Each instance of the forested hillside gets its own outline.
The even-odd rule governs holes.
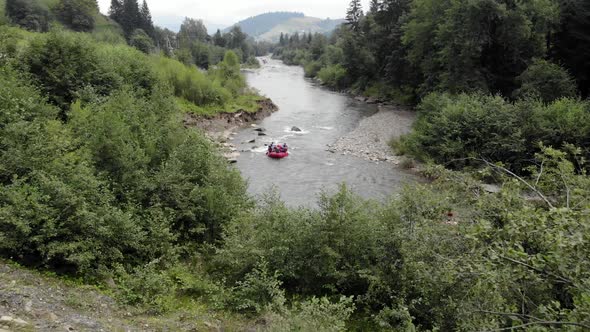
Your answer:
[[[253,37],[257,37],[272,29],[274,27],[293,18],[301,18],[306,16],[302,13],[288,12],[273,12],[261,14],[253,17],[250,17],[235,24],[235,26],[239,26],[244,32]]]
[[[247,193],[247,182],[220,157],[215,146],[198,131],[183,126],[182,117],[187,111],[204,115],[250,107],[257,97],[247,88],[239,66],[269,45],[252,44],[239,28],[210,36],[199,20],[187,19],[178,34],[152,26],[147,3],[113,0],[110,18],[99,14],[94,0],[5,0],[5,17],[0,19],[0,256],[7,261],[79,284],[95,285],[89,308],[116,309],[94,303],[107,294],[123,306],[124,312],[113,315],[116,323],[147,317],[141,327],[150,330],[374,331],[590,331],[590,166],[590,106],[588,102],[587,1],[421,0],[373,0],[367,13],[361,12],[359,1],[351,1],[347,21],[332,37],[311,34],[282,36],[277,54],[287,62],[304,65],[307,76],[316,77],[329,86],[416,105],[419,117],[412,133],[393,144],[398,151],[423,161],[421,174],[426,178],[383,202],[362,199],[343,183],[337,192],[320,194],[316,208],[288,208],[272,190],[259,202]],[[12,301],[8,294],[27,294],[36,286],[16,282],[0,286],[0,311],[14,303],[26,319],[53,319],[35,315],[23,303]],[[41,293],[47,304],[55,300],[50,286]],[[20,273],[0,265],[12,277]],[[69,311],[80,299],[68,299]]]
[[[267,13],[251,17],[234,25],[234,27],[240,27],[243,31],[257,40],[276,43],[278,41],[281,34],[286,34],[299,33],[303,31],[310,33],[317,33],[328,34],[334,30],[343,20],[322,19],[313,17],[308,17],[301,13],[281,12],[275,12],[271,13]]]

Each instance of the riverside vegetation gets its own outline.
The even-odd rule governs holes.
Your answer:
[[[362,16],[356,0],[352,2],[348,25],[341,27],[332,44],[319,48],[318,58],[331,59],[327,70],[336,83],[379,90],[389,96],[412,95],[408,100],[421,100],[415,131],[396,143],[398,149],[425,161],[435,161],[423,170],[432,183],[413,185],[383,204],[362,199],[342,185],[338,192],[321,194],[316,209],[285,207],[271,191],[260,203],[247,195],[245,180],[218,155],[211,143],[196,131],[182,127],[182,113],[221,110],[250,97],[239,71],[240,56],[228,50],[220,63],[203,73],[177,53],[144,54],[140,41],[156,40],[148,32],[133,39],[133,30],[98,15],[94,1],[44,1],[8,0],[0,33],[0,255],[6,259],[83,283],[99,285],[121,302],[165,322],[167,315],[189,316],[204,309],[219,314],[221,327],[270,331],[395,330],[399,331],[548,330],[579,331],[590,330],[590,182],[587,169],[590,106],[578,96],[587,94],[583,74],[541,59],[546,28],[584,24],[559,21],[561,4],[550,0],[530,2],[492,1],[373,1],[370,15]],[[418,84],[391,85],[401,74],[372,73],[373,77],[354,76],[344,59],[352,51],[380,61],[435,61],[414,66]],[[51,17],[64,17],[61,7],[85,8],[90,2],[95,23],[103,19],[111,28],[95,27],[83,33],[67,31]],[[495,46],[493,58],[506,60],[521,55],[513,76],[497,76],[491,68],[507,69],[503,62],[474,70],[476,55],[461,52],[479,50],[482,57],[492,50],[470,44],[481,39]],[[377,16],[394,22],[384,34],[395,40],[360,38],[364,26]],[[382,41],[380,51],[402,50],[403,56],[374,57],[369,49],[353,43],[363,40]],[[406,51],[419,40],[407,36],[410,30],[421,36],[421,54]],[[499,192],[486,191],[484,181],[499,184]],[[580,10],[560,13],[579,16],[585,2],[574,2]],[[436,31],[438,38],[457,36],[448,44],[429,36]],[[398,69],[406,67],[372,64],[366,68]],[[567,29],[551,34],[578,38]],[[495,16],[486,22],[479,15],[491,11]],[[24,16],[9,8],[31,9]],[[420,21],[420,17],[441,19],[436,23]],[[136,2],[126,0],[127,8],[139,8]],[[564,64],[581,62],[577,54]],[[172,322],[162,328],[181,329]]]

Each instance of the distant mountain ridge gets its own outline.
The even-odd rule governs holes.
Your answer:
[[[243,32],[258,40],[275,42],[279,40],[281,33],[287,34],[302,33],[328,33],[332,31],[344,21],[340,19],[336,20],[315,18],[316,17],[308,17],[299,12],[270,12],[248,18],[237,23],[233,26],[240,26]]]
[[[304,13],[294,12],[270,12],[250,17],[235,24],[241,27],[242,31],[253,37],[257,37],[267,32],[276,26],[280,24],[293,18],[300,17],[305,17]]]

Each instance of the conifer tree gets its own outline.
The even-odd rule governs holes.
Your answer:
[[[350,26],[353,31],[357,31],[359,28],[359,24],[361,19],[363,15],[362,6],[360,0],[352,0],[347,11],[346,20],[348,25],[350,25]]]
[[[154,38],[155,32],[154,28],[151,14],[147,3],[146,0],[144,0],[142,6],[140,10],[140,15],[141,23],[139,28],[143,29],[151,38]]]
[[[123,6],[121,0],[111,0],[111,5],[109,11],[109,17],[115,21],[120,22],[123,15]]]
[[[380,0],[371,0],[370,7],[370,12],[372,13],[376,13],[381,10],[381,8],[382,4]]]

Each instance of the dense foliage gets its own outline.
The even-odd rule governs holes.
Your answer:
[[[587,77],[576,68],[587,68],[585,2],[465,0],[372,1],[368,15],[361,14],[359,0],[351,2],[346,24],[330,38],[319,34],[282,36],[277,53],[288,63],[305,65],[305,73],[341,90],[352,87],[393,98],[421,99],[415,130],[396,144],[402,152],[450,167],[476,170],[470,173],[450,171],[441,166],[425,166],[423,172],[433,183],[412,185],[382,203],[361,199],[343,185],[338,192],[321,194],[317,208],[288,208],[272,192],[258,204],[246,194],[246,182],[216,153],[217,148],[199,132],[182,126],[183,111],[213,114],[221,110],[242,109],[253,99],[240,72],[240,64],[268,45],[256,47],[239,28],[209,36],[201,21],[186,19],[179,35],[157,28],[150,32],[151,16],[145,2],[113,0],[112,14],[121,27],[96,14],[92,34],[55,29],[43,34],[59,18],[66,28],[88,31],[89,16],[75,5],[94,3],[86,0],[56,1],[53,8],[44,1],[7,0],[6,11],[9,22],[32,31],[0,24],[0,257],[110,287],[120,301],[155,313],[195,306],[249,320],[260,331],[467,331],[480,330],[585,331],[590,329],[590,179],[587,174],[590,151],[590,104],[577,96],[587,94]]]
[[[307,71],[310,77],[319,77],[325,83],[334,87],[351,87],[362,93],[376,94],[402,102],[411,103],[434,91],[458,93],[475,91],[497,93],[511,97],[517,89],[528,91],[534,83],[525,81],[541,70],[546,81],[554,80],[558,89],[566,89],[569,95],[576,94],[578,88],[584,97],[588,94],[586,67],[589,41],[587,29],[588,4],[584,0],[561,1],[552,0],[536,1],[516,1],[482,0],[475,1],[393,0],[374,1],[365,16],[359,2],[354,0],[348,9],[347,22],[329,40],[321,36],[289,36],[282,38],[276,55],[288,63],[309,66],[314,69]],[[339,64],[347,71],[343,83],[335,84],[334,80],[324,81],[318,74],[321,68],[327,68]],[[574,74],[578,86],[567,85],[570,75],[557,64],[562,65]],[[553,100],[553,86],[548,86],[538,92],[550,94],[543,99]],[[342,58],[336,58],[330,48],[338,48]]]
[[[1,223],[2,255],[33,264],[64,270],[86,277],[95,277],[121,266],[126,270],[162,257],[172,263],[179,249],[217,240],[221,237],[221,226],[250,203],[245,194],[245,184],[236,172],[228,169],[223,159],[215,154],[210,142],[194,131],[183,128],[174,93],[168,89],[169,82],[154,70],[160,57],[149,57],[126,46],[98,45],[86,36],[62,31],[37,36],[3,63],[0,78],[2,107],[1,140]],[[231,78],[218,84],[204,74],[200,80],[223,91],[225,82],[234,88]],[[196,81],[174,89],[181,95],[188,89],[200,89]],[[177,62],[175,77],[189,68]],[[224,101],[194,100],[200,106]],[[231,67],[241,81],[238,67]],[[235,95],[227,91],[228,99]]]
[[[419,118],[412,133],[402,138],[400,142],[395,143],[399,152],[408,153],[423,160],[429,160],[450,166],[459,167],[475,163],[470,158],[483,158],[489,161],[502,162],[515,172],[522,173],[530,166],[535,153],[538,153],[543,145],[567,150],[571,146],[579,147],[582,158],[590,159],[590,103],[572,98],[563,98],[548,104],[536,99],[525,99],[512,104],[499,96],[488,96],[480,94],[471,95],[465,94],[454,96],[447,94],[431,94],[425,98],[419,107]]]

